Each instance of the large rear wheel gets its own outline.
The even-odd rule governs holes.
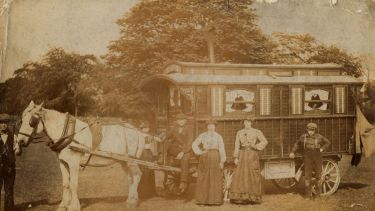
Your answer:
[[[164,187],[165,190],[168,195],[179,196],[180,196],[186,193],[189,187],[189,183],[187,183],[185,188],[184,189],[180,189],[180,174],[179,172],[165,171],[164,172],[164,179],[163,183]]]
[[[321,195],[326,196],[330,195],[336,192],[339,186],[339,185],[341,178],[339,167],[337,162],[331,159],[323,159],[321,180],[322,184],[322,186]]]
[[[294,188],[298,183],[298,181],[294,178],[285,178],[281,179],[273,179],[272,181],[275,186],[282,190],[290,190]]]

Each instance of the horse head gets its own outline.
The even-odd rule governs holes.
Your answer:
[[[23,145],[27,146],[33,134],[42,132],[44,127],[42,121],[42,109],[43,103],[39,105],[36,105],[32,100],[24,111],[23,111],[21,119],[21,126],[20,126],[17,138],[17,144]]]

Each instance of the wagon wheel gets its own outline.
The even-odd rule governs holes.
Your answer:
[[[272,180],[273,184],[277,187],[282,190],[286,190],[287,191],[291,189],[295,188],[295,187],[299,182],[296,178],[292,177],[294,178],[290,178],[274,179]],[[303,166],[303,162],[299,167],[297,171],[297,175],[299,171],[302,175],[302,171],[304,164]]]
[[[298,181],[294,178],[284,178],[280,179],[273,179],[272,181],[275,186],[283,190],[289,190],[294,188],[298,183]]]
[[[163,182],[164,188],[168,195],[180,196],[184,194],[185,194],[189,187],[189,183],[188,182],[186,188],[182,190],[179,188],[180,182],[180,174],[179,172],[165,171],[164,174],[164,180]]]
[[[232,182],[232,178],[234,173],[234,168],[232,167],[228,167],[223,170],[223,191],[224,201],[229,201],[229,190]]]
[[[321,195],[323,196],[327,196],[332,194],[337,191],[341,178],[338,163],[331,159],[325,159],[323,160],[322,169],[322,174],[321,178],[322,186]]]

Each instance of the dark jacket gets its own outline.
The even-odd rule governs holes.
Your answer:
[[[169,150],[173,148],[174,150],[178,150],[185,153],[190,152],[192,149],[192,143],[194,140],[194,131],[192,127],[187,125],[184,126],[181,133],[178,132],[179,127],[176,125],[171,131],[167,133],[167,140],[169,140],[168,149]]]
[[[4,145],[4,142],[0,134],[0,161],[2,165],[0,166],[9,167],[15,167],[15,160],[14,143],[14,134],[11,130],[7,130],[3,132],[6,134],[7,134],[7,139]]]
[[[299,148],[303,150],[305,149],[320,148],[324,150],[325,151],[330,146],[331,142],[325,137],[317,133],[316,133],[311,136],[309,134],[305,133],[306,134],[301,135],[299,139],[294,145],[292,149],[292,151],[293,153],[297,151]]]

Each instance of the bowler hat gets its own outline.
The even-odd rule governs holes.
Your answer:
[[[186,114],[180,113],[176,115],[176,119],[178,120],[185,119],[189,118],[185,115]]]
[[[311,122],[307,124],[307,128],[310,129],[317,129],[317,124],[312,122]]]

